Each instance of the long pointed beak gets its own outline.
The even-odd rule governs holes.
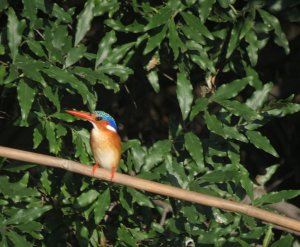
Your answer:
[[[70,114],[86,120],[87,120],[91,122],[95,122],[95,120],[92,114],[87,112],[82,112],[70,110],[65,110],[66,112]]]

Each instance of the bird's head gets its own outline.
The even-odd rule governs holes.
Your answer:
[[[66,110],[66,112],[72,115],[79,117],[79,118],[87,120],[92,123],[95,128],[98,127],[102,126],[107,128],[109,130],[116,132],[117,130],[117,125],[113,117],[108,114],[108,113],[101,111],[95,111],[94,113],[82,112],[70,110]]]

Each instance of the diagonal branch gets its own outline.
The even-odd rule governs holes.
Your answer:
[[[175,187],[126,175],[124,174],[116,173],[113,182],[146,191],[187,201],[234,212],[243,214],[254,217],[261,220],[298,232],[300,232],[300,222],[294,219],[283,216],[246,204],[227,200],[220,198]],[[68,160],[46,155],[0,146],[0,156],[22,161],[30,162],[42,165],[64,169],[73,172],[88,176],[92,176],[92,167]],[[103,180],[110,181],[111,175],[111,171],[100,168],[95,171],[95,177]]]

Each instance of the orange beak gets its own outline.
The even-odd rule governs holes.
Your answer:
[[[91,122],[95,122],[95,118],[94,114],[93,114],[86,112],[82,112],[70,110],[64,110],[68,113],[77,117],[87,120]]]

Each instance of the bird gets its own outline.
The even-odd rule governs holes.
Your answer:
[[[93,113],[78,111],[70,110],[66,110],[67,113],[88,121],[93,125],[90,135],[90,144],[93,155],[96,163],[93,167],[92,172],[93,176],[98,166],[99,167],[102,167],[111,171],[111,180],[113,179],[118,165],[121,158],[121,139],[117,131],[118,130],[117,125],[113,117],[107,113],[103,111],[94,111]]]

